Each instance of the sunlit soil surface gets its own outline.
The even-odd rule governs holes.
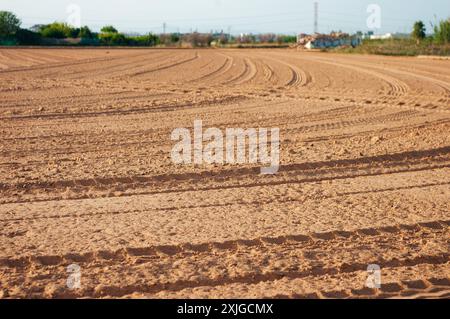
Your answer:
[[[427,59],[311,53],[284,50],[0,49],[0,298],[35,297],[233,298],[278,297],[288,298],[403,297],[450,297],[450,61]],[[171,132],[176,128],[192,128],[194,120],[202,120],[204,128],[280,128],[281,166],[277,175],[260,175],[260,164],[174,165],[171,159]],[[381,289],[366,288],[368,264],[381,266]],[[71,263],[80,266],[81,288],[69,289],[66,285]]]

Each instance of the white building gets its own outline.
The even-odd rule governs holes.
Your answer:
[[[370,35],[370,39],[373,40],[381,40],[392,39],[393,37],[392,33],[387,33],[383,35]]]

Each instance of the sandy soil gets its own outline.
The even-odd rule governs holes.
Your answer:
[[[128,297],[143,298],[279,297],[283,298],[406,297],[450,297],[450,60],[305,53],[289,50],[212,50],[0,49],[0,298]],[[170,158],[172,130],[179,127],[191,128],[195,119],[202,119],[205,127],[280,127],[281,140],[281,167],[278,175],[259,175],[259,165],[174,165]],[[381,266],[382,289],[365,288],[369,263]],[[67,266],[74,263],[81,267],[81,289],[66,288]]]

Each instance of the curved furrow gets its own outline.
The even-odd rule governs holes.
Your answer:
[[[325,63],[327,64],[346,68],[370,75],[380,79],[384,81],[388,84],[391,89],[386,93],[391,96],[400,97],[406,95],[410,90],[409,86],[405,83],[396,78],[390,76],[385,74],[351,64],[337,62],[322,58],[314,58],[314,61],[321,63]]]
[[[168,58],[168,54],[164,52],[152,52],[149,54],[136,56],[136,57],[126,59],[126,61],[122,63],[116,63],[112,66],[102,66],[100,62],[91,69],[78,70],[73,72],[66,75],[65,78],[70,79],[93,79],[92,73],[95,72],[94,78],[98,78],[102,77],[113,78],[121,77],[135,69],[139,69],[165,60]],[[176,53],[172,53],[169,57],[174,55]]]
[[[449,96],[450,90],[450,85],[448,81],[444,81],[428,76],[423,75],[416,72],[411,72],[406,70],[402,70],[395,68],[389,67],[391,68],[386,68],[385,66],[381,66],[376,64],[370,63],[368,67],[375,69],[390,73],[401,75],[418,79],[423,80],[434,84],[439,87]],[[354,65],[363,66],[367,67],[368,63],[363,64],[355,62],[350,62]],[[428,74],[434,74],[429,72],[428,72]]]
[[[190,84],[191,83],[201,82],[207,80],[207,82],[214,81],[214,79],[229,71],[231,68],[233,64],[234,59],[230,56],[221,54],[219,54],[225,58],[223,63],[219,65],[220,66],[210,72],[197,78],[190,80]]]
[[[256,77],[256,76],[258,72],[257,68],[254,62],[249,59],[245,59],[244,62],[246,65],[246,72],[245,76],[242,77],[238,80],[236,80],[232,83],[238,85],[243,84],[249,82]]]
[[[245,58],[244,58],[241,60],[238,61],[243,63],[239,63],[239,66],[243,66],[241,71],[237,74],[221,82],[220,85],[232,85],[234,84],[243,78],[245,78],[250,72],[250,68]],[[237,64],[233,63],[233,67],[234,66]]]
[[[303,70],[291,64],[278,59],[266,57],[266,59],[269,59],[288,67],[291,73],[291,78],[288,82],[284,84],[284,86],[289,87],[302,87],[308,85],[311,81],[312,79],[310,75],[308,74]]]
[[[138,71],[128,75],[126,76],[133,77],[138,77],[152,73],[160,71],[168,70],[168,69],[176,67],[193,61],[199,59],[200,56],[198,52],[196,51],[194,55],[194,56],[179,60],[166,64],[164,64],[155,68],[150,68],[152,69],[146,70]]]

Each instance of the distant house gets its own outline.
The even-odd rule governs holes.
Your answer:
[[[401,33],[385,33],[387,34],[379,35],[371,35],[368,37],[372,40],[377,40],[396,39],[405,39],[410,37],[410,35],[409,34]]]
[[[334,32],[328,35],[324,34],[316,34],[312,35],[300,34],[297,39],[298,39],[298,45],[307,49],[318,49],[331,48],[343,46],[351,46],[355,47],[361,44],[361,37],[357,36],[350,36],[349,34],[338,32]]]
[[[370,35],[370,39],[373,40],[379,40],[392,39],[393,37],[392,33],[385,33],[387,34],[379,35]]]

